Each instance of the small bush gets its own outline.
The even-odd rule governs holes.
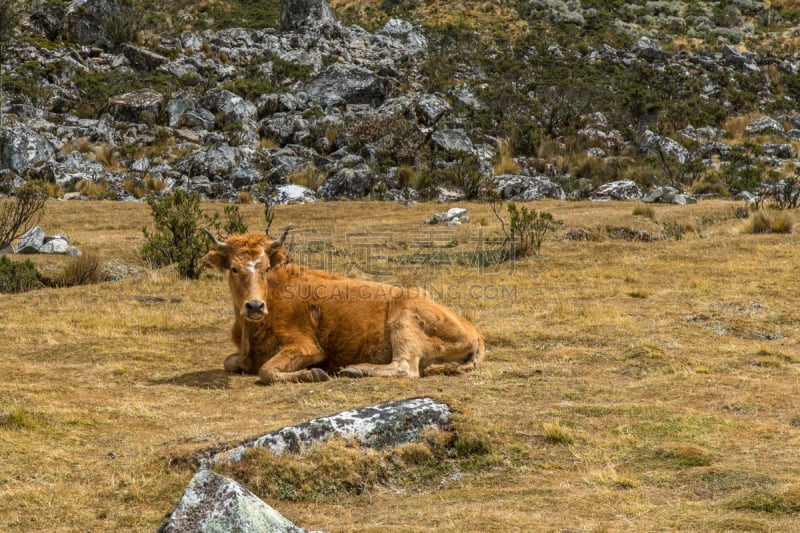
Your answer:
[[[25,292],[42,287],[42,283],[35,265],[29,259],[22,262],[13,261],[6,256],[0,256],[0,293],[18,293]]]
[[[749,220],[742,229],[742,233],[746,234],[791,233],[793,229],[793,221],[791,215],[785,211],[768,211],[764,208],[760,208],[750,216]]]
[[[503,244],[503,256],[506,261],[531,255],[539,256],[541,247],[548,232],[555,231],[555,224],[551,213],[543,211],[529,210],[525,206],[519,207],[513,202],[508,203],[507,208],[509,215],[509,221],[505,220],[500,213],[502,202],[497,194],[493,192],[491,196],[490,206],[496,217],[500,222],[502,231],[505,235],[505,240]]]
[[[226,218],[226,222],[223,226],[223,230],[227,235],[247,233],[248,229],[247,225],[244,222],[242,214],[241,214],[237,205],[229,205],[224,208],[224,213]]]
[[[44,209],[48,194],[47,186],[42,182],[29,182],[13,190],[15,199],[11,201],[4,201],[0,207],[0,249],[6,248],[17,238],[21,236],[40,221],[44,213]]]
[[[198,279],[202,268],[201,260],[208,247],[207,237],[203,234],[201,226],[218,228],[217,215],[209,216],[201,211],[199,195],[179,189],[170,194],[162,197],[149,197],[147,201],[150,206],[156,229],[152,233],[143,227],[144,236],[147,241],[141,251],[142,259],[155,267],[162,267],[170,264],[177,263],[178,272],[181,277],[189,279]]]

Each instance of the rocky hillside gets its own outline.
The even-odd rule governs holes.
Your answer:
[[[800,56],[800,4],[787,0],[676,1],[544,0],[482,2],[301,0],[261,1],[37,0],[24,6],[14,0],[0,0],[2,52],[2,122],[0,132],[0,193],[9,194],[25,180],[45,180],[53,197],[136,199],[182,186],[210,198],[249,201],[270,197],[283,203],[371,196],[398,201],[476,197],[492,187],[507,198],[526,200],[545,196],[600,199],[640,197],[683,202],[702,194],[733,196],[748,191],[794,188],[800,132]]]

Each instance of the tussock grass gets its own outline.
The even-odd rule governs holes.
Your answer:
[[[543,243],[541,258],[502,264],[390,261],[407,255],[466,254],[479,248],[478,234],[490,240],[502,234],[487,204],[463,203],[473,220],[488,220],[459,230],[423,225],[431,204],[408,206],[366,201],[276,207],[275,228],[293,222],[290,245],[295,261],[367,279],[426,286],[434,297],[468,315],[485,333],[489,354],[476,373],[418,379],[334,379],[325,383],[258,386],[253,376],[224,374],[221,361],[234,349],[229,339],[231,312],[226,282],[218,273],[206,273],[194,283],[179,279],[174,269],[144,270],[113,282],[2,295],[0,343],[0,531],[154,531],[194,474],[191,458],[203,449],[231,447],[243,439],[339,411],[412,396],[430,395],[453,403],[459,411],[452,433],[434,435],[418,444],[373,453],[339,440],[310,453],[320,459],[255,457],[227,472],[267,498],[268,503],[305,528],[335,531],[417,531],[551,530],[622,531],[794,530],[797,518],[796,465],[800,438],[796,405],[800,312],[790,295],[800,291],[797,275],[798,234],[742,235],[729,202],[714,200],[687,206],[658,206],[658,218],[684,226],[697,222],[699,232],[656,242],[564,239],[569,229],[619,227],[658,233],[660,224],[632,213],[635,204],[542,201],[531,206],[565,222],[554,238]],[[141,268],[142,227],[151,223],[146,204],[50,201],[42,225],[49,233],[69,233],[71,243],[133,272]],[[364,248],[355,249],[351,236],[368,231],[391,235],[366,262]],[[247,226],[263,228],[263,206],[239,206]],[[31,256],[38,267],[63,268],[68,258]],[[204,209],[221,214],[226,204],[206,203]]]
[[[515,159],[513,159],[512,146],[511,139],[501,138],[497,140],[497,160],[493,168],[496,174],[515,174],[520,172],[521,168]]]
[[[325,172],[319,169],[313,164],[306,167],[302,170],[291,174],[287,177],[287,181],[292,184],[301,185],[313,190],[315,190],[325,181],[326,177]]]
[[[794,223],[792,215],[790,212],[782,210],[775,210],[759,209],[753,212],[747,222],[742,228],[742,233],[747,234],[784,233],[791,233],[793,229]]]

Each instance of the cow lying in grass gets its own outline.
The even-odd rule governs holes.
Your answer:
[[[235,313],[231,336],[238,349],[224,361],[226,371],[256,374],[263,383],[294,381],[316,382],[328,380],[330,372],[349,377],[375,376],[410,377],[440,373],[455,374],[475,368],[484,356],[484,340],[477,328],[450,309],[432,300],[420,289],[401,288],[374,282],[357,280],[285,263],[286,251],[281,247],[288,232],[288,227],[279,240],[272,241],[264,234],[233,235],[222,243],[209,233],[215,247],[203,257],[203,265],[227,272]]]

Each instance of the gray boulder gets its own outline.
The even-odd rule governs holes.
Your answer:
[[[473,144],[465,130],[460,129],[453,129],[441,130],[434,132],[431,136],[431,141],[435,149],[444,151],[448,154],[467,154],[473,151]]]
[[[39,251],[44,242],[45,236],[46,235],[44,230],[38,226],[35,226],[24,233],[19,239],[14,252],[20,254],[32,254],[39,253]]]
[[[281,31],[286,32],[299,30],[305,28],[312,28],[324,25],[336,25],[337,23],[335,16],[328,3],[324,0],[280,0],[280,27]]]
[[[749,135],[774,134],[784,134],[784,129],[782,124],[775,119],[765,116],[753,120],[745,127],[745,133]]]
[[[388,79],[378,75],[363,67],[346,63],[336,63],[324,69],[307,87],[307,94],[311,99],[319,101],[323,107],[335,107],[343,104],[367,104],[377,108],[386,99],[390,90],[390,84]]]
[[[496,176],[492,181],[494,189],[503,199],[515,201],[524,201],[539,200],[545,198],[553,198],[562,200],[566,199],[566,194],[562,187],[543,176],[536,176],[514,175],[509,174]]]
[[[288,452],[297,453],[309,446],[336,437],[355,440],[362,446],[378,449],[418,441],[423,432],[430,429],[446,430],[451,422],[452,410],[447,404],[426,397],[422,397],[384,403],[344,412],[310,421],[299,425],[285,428],[246,442],[235,448],[216,454],[202,462],[207,468],[214,465],[241,461],[246,451],[254,447],[262,447],[278,455]]]
[[[678,205],[684,205],[693,204],[697,202],[695,198],[689,195],[684,194],[677,189],[672,187],[665,186],[663,187],[658,187],[641,198],[644,203],[658,203]]]
[[[393,18],[388,21],[383,27],[375,33],[374,37],[376,44],[381,45],[398,48],[402,48],[412,54],[424,51],[427,47],[427,39],[420,32],[416,31],[413,25],[409,22]]]
[[[689,158],[689,151],[676,141],[667,137],[658,135],[647,129],[644,135],[644,149],[653,154],[661,151],[669,156],[674,157],[679,163],[684,164]]]
[[[352,168],[343,168],[328,178],[318,189],[318,194],[326,200],[341,199],[352,199],[361,198],[371,193],[376,177],[374,172],[367,164],[362,164]]]
[[[0,131],[0,170],[9,169],[19,174],[53,158],[56,152],[50,142],[34,131],[20,124],[14,124],[10,127],[4,128]]]
[[[164,95],[146,88],[139,90],[110,98],[107,105],[107,109],[110,114],[116,121],[146,124],[154,124],[158,122],[164,101]]]
[[[641,36],[633,48],[633,52],[640,57],[650,61],[663,60],[667,58],[668,54],[662,50],[659,43],[647,37]]]
[[[464,200],[466,196],[464,192],[461,188],[452,186],[439,186],[435,188],[434,197],[437,202],[448,202]]]
[[[419,120],[423,125],[432,126],[438,122],[442,118],[451,112],[452,108],[446,100],[438,96],[429,94],[426,94],[419,97],[416,102],[416,109]]]
[[[642,196],[641,189],[631,180],[622,180],[620,181],[610,182],[602,185],[590,194],[589,199],[593,201],[628,200],[639,200]]]
[[[68,39],[78,44],[87,46],[98,45],[106,45],[111,44],[108,37],[109,21],[120,21],[123,13],[118,3],[114,0],[74,0],[67,10],[64,23],[65,32]]]
[[[797,156],[797,152],[792,144],[784,143],[780,144],[767,144],[763,145],[764,153],[767,155],[781,159],[792,159]]]
[[[124,44],[120,50],[134,68],[141,71],[150,71],[155,70],[169,61],[166,57],[146,49],[129,44]]]
[[[237,482],[208,470],[201,470],[191,480],[175,508],[159,529],[159,533],[249,533],[253,532],[268,533],[301,533],[307,531],[298,527]]]

